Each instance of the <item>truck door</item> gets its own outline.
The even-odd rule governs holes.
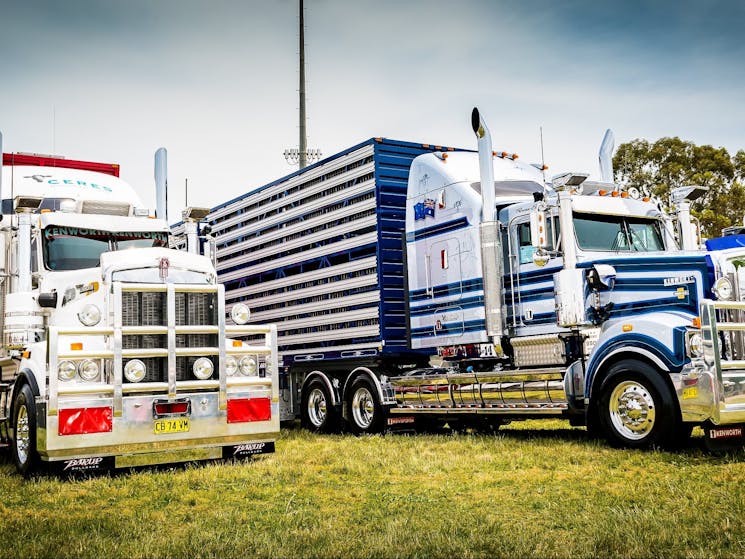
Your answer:
[[[448,238],[434,241],[428,247],[428,260],[430,279],[430,283],[437,292],[434,297],[447,297],[451,301],[443,304],[435,310],[434,323],[435,335],[460,336],[464,333],[464,319],[463,308],[459,305],[463,294],[462,259],[462,244],[458,238]]]
[[[509,324],[514,327],[516,335],[527,335],[545,333],[556,330],[555,302],[553,280],[553,274],[561,269],[563,260],[556,250],[558,235],[558,218],[547,220],[550,258],[543,267],[535,264],[533,258],[536,249],[531,245],[529,216],[525,216],[524,220],[519,220],[512,226],[509,234],[511,265],[506,269],[505,288]]]

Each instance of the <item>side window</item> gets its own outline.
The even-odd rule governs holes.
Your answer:
[[[530,228],[530,222],[522,223],[517,226],[518,247],[519,261],[520,264],[524,264],[532,262],[533,253],[537,250],[531,245]]]
[[[530,228],[530,223],[527,222],[517,225],[517,235],[518,245],[519,263],[524,264],[531,263],[536,249],[531,245]],[[559,222],[558,217],[554,216],[553,218],[547,220],[547,231],[549,243],[548,250],[551,251],[557,250],[558,246],[559,230]]]
[[[31,242],[31,272],[35,273],[39,271],[39,236],[34,236]]]

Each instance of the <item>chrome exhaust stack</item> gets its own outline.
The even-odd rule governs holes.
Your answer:
[[[156,186],[156,218],[165,220],[168,223],[167,194],[167,152],[165,148],[161,147],[155,152],[154,175]]]
[[[480,226],[480,243],[483,281],[484,285],[484,303],[487,334],[494,344],[498,354],[502,354],[501,339],[504,334],[504,315],[502,301],[502,281],[503,271],[502,266],[503,258],[499,225],[495,215],[496,199],[494,181],[492,140],[488,128],[477,108],[473,108],[471,121],[473,130],[477,137],[481,186],[482,208],[482,218]]]

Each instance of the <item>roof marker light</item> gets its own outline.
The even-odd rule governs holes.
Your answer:
[[[619,196],[619,192],[617,191],[612,191],[611,194],[612,197],[617,197]]]
[[[608,194],[607,190],[602,190],[602,189],[598,191],[598,195],[601,196],[606,196]]]

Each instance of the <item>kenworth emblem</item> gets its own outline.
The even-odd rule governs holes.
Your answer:
[[[159,273],[161,280],[165,282],[168,276],[168,272],[170,264],[169,259],[164,257],[159,260]]]

